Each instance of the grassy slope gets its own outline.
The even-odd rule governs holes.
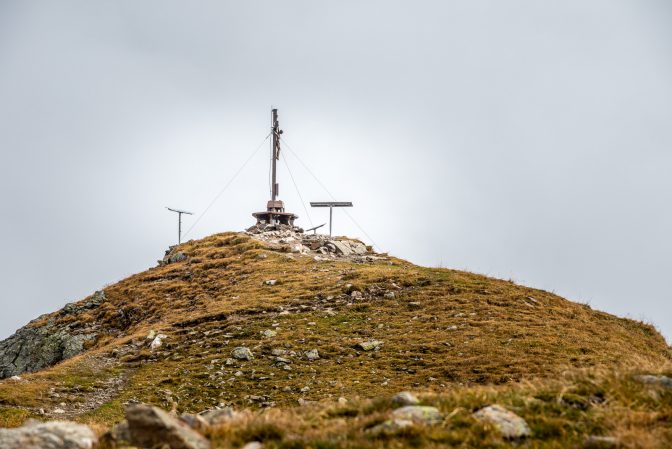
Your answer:
[[[591,310],[588,306],[572,303],[553,294],[469,273],[443,269],[421,268],[396,258],[358,265],[348,261],[315,261],[312,257],[291,255],[271,249],[242,234],[227,233],[183,244],[179,249],[189,256],[186,261],[148,270],[104,289],[109,301],[85,315],[60,317],[74,322],[95,321],[107,331],[86,354],[42,372],[25,376],[26,382],[0,382],[0,425],[16,425],[42,407],[48,412],[64,401],[70,414],[84,421],[108,424],[121,418],[124,401],[138,400],[193,413],[221,404],[258,408],[261,401],[281,406],[295,406],[297,399],[332,401],[339,397],[382,397],[407,388],[433,394],[446,410],[464,403],[465,411],[474,405],[470,395],[506,393],[510,387],[494,390],[476,385],[505,384],[523,379],[549,378],[571,368],[624,369],[634,366],[662,366],[670,359],[666,342],[651,326]],[[254,360],[226,365],[225,360],[235,346],[249,346],[255,354]],[[269,353],[274,347],[296,352],[288,372],[275,364]],[[169,335],[162,349],[149,351],[145,337],[152,328]],[[374,339],[384,342],[379,351],[364,352],[355,348],[357,342]],[[303,350],[318,349],[322,359],[311,362],[301,356]],[[363,292],[363,299],[352,300],[348,292],[354,289]],[[277,336],[265,339],[260,332],[276,328]],[[120,385],[119,391],[105,398],[110,385]],[[98,395],[101,403],[87,403],[89,397]],[[267,279],[278,279],[276,286],[264,285]],[[383,296],[388,290],[396,292],[393,299]],[[527,387],[515,387],[527,398]]]

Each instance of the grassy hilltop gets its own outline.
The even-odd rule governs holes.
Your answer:
[[[615,435],[625,447],[671,447],[672,392],[668,388],[636,382],[632,375],[669,372],[670,348],[653,326],[600,312],[541,290],[461,271],[419,267],[400,259],[382,255],[367,259],[333,258],[291,253],[288,245],[269,245],[242,233],[223,233],[176,247],[171,254],[183,253],[186,258],[152,268],[104,289],[104,300],[91,307],[72,307],[73,312],[55,312],[30,323],[35,328],[48,323],[95,329],[95,338],[86,341],[82,353],[50,368],[0,382],[0,426],[17,426],[30,417],[69,418],[92,424],[102,430],[123,419],[125,403],[151,403],[179,413],[194,413],[227,405],[246,411],[244,422],[208,430],[216,447],[236,446],[255,439],[280,447],[404,447],[413,446],[506,447],[510,444],[487,425],[475,421],[471,412],[488,404],[501,403],[527,420],[532,436],[516,444],[525,447],[580,447],[588,435]],[[424,403],[437,406],[445,417],[439,425],[407,428],[394,435],[373,435],[366,430],[383,421],[391,407],[390,396],[402,390],[416,391]],[[244,347],[252,353],[248,360],[232,358],[233,349]]]

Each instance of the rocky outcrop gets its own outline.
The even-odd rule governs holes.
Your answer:
[[[14,376],[26,372],[33,372],[53,365],[61,361],[72,357],[82,352],[87,342],[95,340],[97,335],[94,328],[84,326],[76,320],[64,320],[60,322],[59,318],[76,315],[96,308],[106,300],[104,292],[99,291],[86,300],[79,303],[68,304],[56,314],[48,318],[41,317],[18,330],[12,336],[0,342],[0,379]]]
[[[62,422],[56,421],[43,423],[35,421],[31,421],[22,427],[14,429],[0,429],[0,448],[5,449],[91,449],[97,443],[97,439],[93,431],[88,426],[70,422]]]
[[[364,258],[371,258],[372,260],[377,258],[369,247],[358,241],[344,238],[334,238],[328,235],[316,234],[305,234],[294,229],[285,228],[268,230],[269,229],[260,230],[255,228],[254,232],[247,231],[252,237],[269,245],[273,248],[280,249],[293,253],[308,254],[314,254],[318,257],[324,256],[346,258],[357,260]]]

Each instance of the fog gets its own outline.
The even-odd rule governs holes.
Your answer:
[[[177,219],[165,206],[195,211],[183,221],[188,240],[253,225],[252,212],[264,209],[268,195],[268,136],[271,107],[277,107],[286,145],[280,169],[281,198],[305,228],[328,221],[328,210],[307,208],[301,201],[352,200],[351,219],[341,209],[334,212],[334,232],[371,242],[376,248],[419,264],[469,270],[548,290],[608,312],[654,323],[666,336],[672,335],[672,296],[668,285],[672,268],[672,3],[664,1],[371,1],[142,1],[0,1],[0,231],[4,238],[0,260],[0,337],[6,337],[29,320],[153,265],[177,239]]]

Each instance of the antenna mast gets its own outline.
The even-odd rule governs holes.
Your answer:
[[[272,161],[272,178],[271,193],[272,201],[276,201],[277,197],[279,194],[279,185],[277,182],[277,160],[279,160],[280,154],[280,135],[284,132],[279,129],[278,114],[277,109],[272,109],[272,153],[271,157]]]

